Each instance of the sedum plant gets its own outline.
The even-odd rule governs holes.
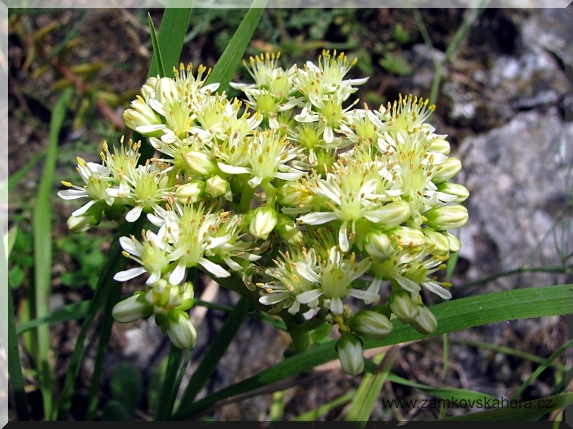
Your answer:
[[[450,148],[445,135],[437,134],[427,120],[435,107],[426,100],[409,95],[374,110],[350,98],[367,79],[345,79],[353,63],[343,54],[323,50],[317,61],[285,68],[279,64],[279,54],[262,54],[245,62],[254,82],[230,84],[244,94],[244,99],[229,99],[217,83],[205,85],[210,69],[181,65],[173,77],[150,77],[124,114],[125,125],[145,137],[156,152],[154,157],[138,165],[141,143],[121,140],[117,146],[104,145],[100,165],[78,158],[78,170],[84,185],[61,182],[69,188],[58,193],[64,199],[86,198],[87,203],[72,213],[67,223],[73,232],[83,232],[98,224],[104,214],[108,219],[134,222],[145,215],[151,225],[138,236],[120,237],[124,256],[134,261],[135,267],[117,273],[114,278],[121,283],[144,274],[145,288],[115,305],[112,312],[116,321],[124,323],[154,315],[156,323],[178,349],[192,348],[198,335],[187,314],[193,303],[193,283],[187,279],[190,270],[198,269],[251,300],[260,309],[282,317],[293,339],[292,352],[301,352],[310,346],[309,333],[325,324],[336,326],[341,335],[336,346],[343,371],[353,375],[363,372],[362,339],[383,339],[391,334],[393,317],[426,335],[436,331],[437,319],[422,301],[422,287],[448,300],[451,285],[437,277],[451,253],[459,251],[460,241],[448,231],[465,225],[468,211],[460,204],[469,196],[465,186],[450,182],[462,168],[459,160],[449,156]],[[389,283],[389,293],[382,293],[383,283]]]

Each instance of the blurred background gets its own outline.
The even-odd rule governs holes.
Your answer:
[[[432,98],[438,107],[430,120],[440,134],[447,134],[454,154],[465,166],[457,179],[470,189],[468,225],[461,230],[462,247],[454,276],[453,299],[502,290],[573,282],[573,44],[573,14],[563,9],[487,9],[479,11],[460,9],[266,9],[246,55],[280,51],[283,68],[315,59],[323,49],[342,51],[359,62],[348,74],[353,78],[371,76],[356,95],[371,108],[394,101],[400,93]],[[60,180],[76,181],[76,155],[97,163],[104,139],[114,145],[126,131],[121,115],[145,81],[153,50],[146,17],[148,11],[160,32],[162,10],[117,9],[69,10],[9,9],[9,225],[17,228],[9,261],[9,281],[19,324],[29,320],[29,291],[33,286],[33,237],[31,221],[48,140],[50,118],[55,101],[66,88],[73,88],[73,101],[61,132],[51,212],[54,245],[50,305],[51,311],[91,298],[116,225],[106,221],[86,234],[70,235],[65,220],[77,206],[56,197]],[[391,372],[411,381],[441,387],[445,378],[450,386],[471,389],[507,399],[538,365],[523,354],[546,358],[570,338],[563,317],[510,321],[450,334],[449,371],[444,373],[442,338],[436,337],[404,346]],[[169,345],[151,320],[113,327],[101,393],[102,408],[111,397],[111,384],[120,371],[134,371],[141,382],[141,396],[134,418],[146,419],[154,402],[153,387]],[[287,342],[274,328],[249,318],[201,396],[252,375],[280,361]],[[213,67],[243,18],[245,10],[197,9],[192,15],[180,62]],[[345,376],[337,366],[327,366],[286,384],[284,419],[290,419],[338,397],[358,385],[360,378]],[[208,416],[218,420],[268,420],[271,393],[264,393],[216,407]],[[57,383],[62,383],[81,320],[50,324],[51,361],[56,369]],[[573,353],[569,349],[557,362],[542,373],[521,396],[524,401],[551,394],[562,380],[563,369],[573,367]],[[196,308],[191,314],[201,325],[191,371],[225,318],[226,312]],[[21,354],[32,418],[41,417],[41,400],[30,358],[29,337],[21,335]],[[373,420],[426,420],[438,417],[435,409],[383,409],[380,404],[371,415]],[[419,399],[432,397],[416,388],[387,382],[382,393],[389,399]],[[232,305],[238,297],[204,280],[195,293],[218,303]],[[81,421],[88,384],[79,385],[71,413]],[[82,373],[88,381],[95,345],[88,342]],[[317,418],[334,421],[343,411],[343,403]],[[250,75],[241,67],[233,80],[250,82]],[[514,354],[487,349],[485,343],[514,350]],[[139,286],[133,280],[123,291],[134,291]],[[463,414],[469,410],[451,410],[450,414]],[[430,304],[440,301],[427,295]],[[230,97],[240,95],[228,88]]]

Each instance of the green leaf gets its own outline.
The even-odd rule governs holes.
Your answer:
[[[4,281],[0,286],[3,296],[7,297],[7,308],[1,303],[2,311],[7,310],[7,326],[1,325],[3,340],[7,331],[8,342],[7,347],[8,367],[17,416],[19,421],[29,420],[29,415],[27,399],[19,352],[17,335],[15,324],[15,314],[13,304],[12,294],[8,289]],[[0,244],[0,273],[6,273],[6,257],[4,253],[4,243]],[[0,348],[3,352],[4,347]]]
[[[113,397],[125,407],[128,411],[133,412],[141,399],[143,389],[143,385],[140,370],[133,364],[129,362],[120,362],[113,371],[110,384]]]
[[[178,410],[193,402],[195,398],[215,370],[220,360],[242,324],[248,309],[246,298],[241,298],[228,317],[196,369],[182,397]]]
[[[6,257],[9,257],[15,244],[17,236],[18,236],[18,227],[19,226],[15,225],[8,231],[8,233],[5,237],[5,243],[4,243],[6,251]]]
[[[22,284],[25,278],[25,273],[22,267],[18,265],[14,265],[9,271],[8,274],[8,283],[11,289],[15,289],[19,288]]]
[[[322,416],[328,413],[337,407],[346,403],[350,401],[354,396],[356,392],[355,390],[351,390],[343,395],[315,409],[302,414],[292,420],[295,421],[316,421]]]
[[[152,415],[156,415],[161,394],[161,389],[163,384],[164,376],[166,371],[168,358],[166,356],[153,372],[149,381],[147,393],[148,401],[148,414]]]
[[[134,419],[133,415],[129,411],[122,403],[116,400],[112,399],[103,407],[102,412],[102,417],[104,421],[133,421]]]
[[[366,374],[357,390],[347,415],[346,414],[345,421],[350,421],[365,422],[369,421],[371,413],[374,408],[383,385],[386,380],[394,362],[399,353],[400,348],[396,346],[391,348],[383,355],[377,356],[375,361],[378,365],[375,372]]]
[[[150,14],[148,12],[148,22],[151,35],[153,50],[153,58],[158,70],[158,74],[162,77],[166,76],[165,70],[157,37],[154,25]]]
[[[499,292],[449,301],[431,307],[438,321],[438,328],[433,335],[437,335],[508,320],[570,314],[573,307],[573,285],[556,285],[521,289]],[[334,347],[335,341],[331,341],[289,358],[272,367],[254,376],[223,389],[192,404],[184,402],[178,411],[174,414],[173,419],[183,419],[201,411],[226,398],[259,388],[312,369],[314,367],[335,359],[337,355]],[[412,341],[429,337],[419,333],[408,325],[403,325],[395,319],[392,335],[384,340],[366,340],[363,349],[367,349]]]
[[[25,165],[11,175],[8,180],[8,193],[13,192],[14,190],[24,178],[35,166],[39,161],[45,158],[47,150],[42,150],[42,151],[33,156]]]
[[[156,421],[168,421],[171,415],[176,394],[175,388],[175,384],[179,370],[182,354],[182,350],[178,348],[171,342],[166,369],[158,405],[158,409],[156,417]]]
[[[555,410],[564,408],[573,403],[573,393],[566,393],[524,402],[514,401],[516,402],[509,402],[509,407],[492,409],[460,416],[450,417],[439,419],[440,422],[445,421],[535,421],[547,414]]]
[[[119,229],[111,243],[106,263],[102,269],[98,284],[93,299],[88,303],[90,304],[79,334],[73,351],[61,394],[58,412],[58,420],[67,420],[70,409],[76,378],[78,377],[82,358],[83,358],[85,340],[97,313],[105,304],[111,292],[114,287],[120,287],[117,281],[113,280],[114,275],[125,267],[126,262],[126,258],[121,257],[121,253],[122,249],[119,243],[119,237],[124,236],[137,235],[142,229],[147,221],[143,216],[139,220],[133,223],[126,223]]]
[[[145,224],[145,220],[142,218],[135,223],[122,225],[113,240],[92,301],[77,339],[61,394],[58,415],[58,420],[66,420],[71,406],[71,401],[83,354],[83,345],[90,327],[97,313],[105,304],[112,288],[120,286],[112,277],[125,266],[125,258],[121,257],[121,248],[118,241],[121,236],[135,235],[140,232]],[[168,8],[179,2],[175,0],[169,0],[167,5],[156,42],[166,65],[177,63],[180,55],[184,36],[187,29],[191,9],[182,9]],[[142,163],[153,154],[153,148],[149,146],[143,146],[139,162]],[[157,75],[157,67],[152,60],[148,76]],[[99,386],[99,380],[94,378],[91,383]],[[171,76],[168,69],[167,76]]]
[[[388,380],[395,383],[415,388],[437,397],[444,399],[469,400],[482,400],[486,399],[493,400],[497,399],[493,396],[485,393],[463,389],[451,388],[438,388],[410,381],[394,374],[389,374]]]
[[[255,0],[224,52],[204,84],[216,83],[220,83],[219,91],[225,90],[241,62],[244,53],[264,12],[268,0]]]
[[[90,305],[91,301],[82,301],[76,303],[70,304],[47,315],[22,324],[18,327],[17,332],[18,335],[43,324],[47,324],[64,322],[72,320],[77,320],[85,317]]]
[[[405,57],[401,53],[397,53],[388,51],[384,53],[384,59],[379,60],[379,64],[389,72],[401,76],[411,75],[413,71],[412,67]]]
[[[51,292],[52,254],[52,238],[51,205],[60,131],[74,92],[70,87],[62,95],[56,103],[53,110],[50,124],[49,143],[44,168],[40,182],[33,215],[34,247],[34,287],[32,291],[36,317],[41,317],[49,313],[49,299]],[[47,326],[38,326],[36,340],[37,348],[36,363],[39,373],[39,381],[42,394],[45,420],[51,420],[53,408],[52,387],[52,372],[49,359],[49,330]]]
[[[155,56],[155,51],[160,52],[164,70],[164,73],[160,76],[173,77],[173,67],[176,67],[179,61],[184,41],[184,38],[188,28],[193,4],[192,0],[186,1],[187,8],[181,8],[181,0],[169,0],[166,6],[157,38],[156,42],[157,49],[154,44],[154,56],[149,71],[148,76],[155,76],[160,73]]]

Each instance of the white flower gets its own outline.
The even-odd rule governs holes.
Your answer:
[[[120,244],[129,258],[139,263],[142,266],[118,272],[113,278],[118,281],[126,281],[145,273],[151,275],[146,282],[149,285],[156,283],[167,270],[168,272],[170,263],[168,256],[173,248],[159,236],[151,231],[148,230],[143,232],[144,238],[142,244],[134,237],[120,237]]]
[[[297,295],[307,291],[312,290],[315,284],[314,280],[310,280],[303,276],[300,270],[314,270],[316,267],[316,254],[314,249],[307,250],[304,247],[300,252],[296,250],[292,252],[280,253],[281,257],[274,260],[274,266],[266,269],[265,274],[274,280],[260,285],[266,293],[259,300],[262,304],[269,305],[281,304],[281,308],[288,309],[289,314],[296,314],[300,309],[300,302],[296,299]],[[310,304],[318,305],[318,301]]]
[[[166,173],[169,169],[163,169],[156,163],[148,163],[145,165],[141,165],[132,171],[132,175],[122,175],[122,180],[117,188],[108,189],[107,193],[110,197],[123,199],[127,203],[134,206],[126,215],[127,222],[135,222],[139,217],[144,209],[150,212],[162,202],[172,199],[173,188],[167,186],[168,180]]]
[[[258,132],[248,139],[248,151],[244,152],[245,159],[249,166],[245,167],[231,165],[220,162],[218,164],[220,169],[227,174],[249,174],[251,177],[248,182],[251,187],[255,188],[260,185],[263,180],[276,178],[289,181],[296,180],[301,177],[304,173],[287,165],[288,161],[292,160],[296,155],[297,149],[289,146],[289,142],[280,136],[278,132],[274,130]]]
[[[107,192],[113,184],[113,177],[110,177],[109,169],[104,166],[90,162],[88,162],[77,156],[78,165],[77,170],[85,184],[83,187],[75,186],[68,182],[64,181],[60,182],[65,186],[73,189],[59,191],[58,196],[63,199],[68,200],[83,198],[90,198],[91,200],[83,206],[72,213],[72,216],[77,217],[84,215],[92,206],[98,203],[104,203],[110,206],[114,204],[114,198]]]
[[[319,264],[318,268],[312,267],[298,262],[297,268],[301,276],[316,285],[313,289],[297,295],[297,300],[303,304],[311,304],[322,296],[324,300],[324,307],[329,308],[334,315],[339,315],[343,313],[343,305],[342,300],[348,295],[363,300],[368,304],[379,299],[378,290],[380,282],[376,279],[366,291],[352,287],[352,282],[362,276],[369,268],[372,262],[370,257],[356,263],[356,257],[354,253],[347,259],[342,251],[337,245],[327,250],[328,259]]]
[[[325,197],[327,202],[322,206],[330,211],[313,212],[298,218],[299,223],[315,225],[322,224],[339,219],[342,223],[339,230],[339,243],[343,251],[349,250],[351,241],[356,235],[356,222],[363,219],[382,225],[386,229],[394,227],[406,221],[410,216],[410,211],[407,203],[399,201],[384,204],[400,193],[390,189],[378,172],[378,167],[375,163],[370,165],[349,160],[340,160],[333,167],[332,172],[327,173],[326,179],[315,179],[309,183],[309,187],[314,195]]]

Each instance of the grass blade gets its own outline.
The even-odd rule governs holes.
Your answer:
[[[180,5],[182,1],[172,0],[168,0],[162,19],[160,30],[156,40],[157,47],[153,45],[154,54],[149,71],[148,76],[156,76],[159,72],[160,76],[173,77],[173,67],[177,66],[179,61],[185,37],[189,24],[192,8],[193,1],[188,2],[189,8],[175,8],[174,6]],[[156,62],[155,52],[160,53],[163,65],[163,74],[160,73],[157,61]],[[152,44],[154,39],[155,31],[152,31]]]
[[[45,316],[31,320],[18,326],[17,331],[17,335],[19,335],[43,324],[59,323],[73,320],[77,320],[85,317],[90,305],[91,301],[87,300],[71,304],[57,310]]]
[[[465,415],[439,419],[440,422],[445,421],[533,421],[555,410],[561,409],[573,404],[573,393],[566,393],[564,394],[556,395],[525,402],[519,402],[519,406],[517,406],[518,401],[510,402],[510,408],[498,408],[481,412],[472,413]]]
[[[15,316],[12,296],[10,291],[6,282],[0,285],[2,292],[7,299],[7,326],[1,326],[0,339],[4,343],[0,347],[0,351],[4,352],[5,339],[7,338],[7,346],[8,370],[14,398],[16,413],[19,421],[29,420],[29,412],[19,352],[18,342],[15,324]],[[7,259],[3,243],[0,246],[0,261],[1,273],[7,273],[7,268],[6,263]]]
[[[463,389],[453,388],[438,388],[410,381],[394,374],[389,374],[388,380],[394,383],[415,388],[422,391],[439,398],[451,400],[453,399],[470,401],[479,399],[482,400],[487,399],[492,401],[498,399],[495,397],[485,393]]]
[[[513,394],[510,399],[515,399],[519,397],[523,392],[551,363],[560,356],[570,347],[573,345],[573,338],[563,345],[544,361],[528,378]]]
[[[243,58],[244,53],[263,14],[268,0],[254,0],[252,5],[217,63],[212,72],[205,82],[207,84],[218,82],[220,83],[219,91],[223,90],[227,87]]]
[[[343,395],[315,409],[300,415],[293,419],[292,421],[316,421],[322,416],[328,413],[332,410],[339,406],[351,401],[357,391],[351,390]]]
[[[51,202],[57,157],[60,130],[63,124],[67,110],[73,95],[73,90],[69,87],[55,104],[52,114],[50,126],[48,151],[38,191],[33,218],[34,244],[34,301],[36,317],[41,317],[49,313],[49,299],[51,291],[52,256],[52,247]],[[53,382],[49,360],[49,326],[39,326],[37,330],[36,343],[37,348],[36,363],[39,374],[39,381],[43,401],[45,420],[51,420],[53,408],[52,397],[52,386]]]
[[[66,420],[69,413],[76,379],[78,375],[83,355],[83,344],[86,338],[88,330],[98,311],[105,305],[107,298],[114,286],[119,287],[113,276],[125,266],[126,260],[121,257],[121,249],[118,239],[122,236],[137,235],[141,230],[145,222],[142,218],[135,223],[123,225],[115,236],[109,251],[108,258],[102,272],[94,297],[91,302],[84,322],[73,351],[67,375],[62,390],[58,413],[58,420]],[[176,64],[181,52],[183,40],[188,25],[191,9],[179,9],[167,8],[164,13],[160,32],[155,41],[154,51],[161,52],[167,64]],[[152,146],[144,146],[141,152],[140,163],[142,163],[153,154]],[[154,57],[147,76],[157,75],[157,67]],[[94,378],[91,383],[99,386],[99,381]],[[167,7],[174,2],[169,0]],[[98,359],[103,359],[103,356],[99,355]],[[156,34],[153,29],[152,34]]]
[[[166,76],[164,64],[163,62],[155,28],[150,14],[148,12],[148,23],[151,35],[152,44],[153,48],[153,60],[156,65],[157,69],[157,73],[162,77]]]
[[[146,222],[146,218],[140,217],[140,219],[133,223],[125,223],[118,231],[111,244],[106,262],[102,270],[100,278],[81,329],[71,356],[66,378],[62,389],[58,412],[57,420],[67,420],[70,409],[76,379],[79,373],[84,350],[84,343],[86,339],[89,328],[99,310],[104,306],[108,296],[114,287],[118,288],[121,286],[112,277],[126,265],[126,258],[121,257],[121,253],[122,249],[119,243],[119,237],[123,236],[136,235],[141,231]]]
[[[165,421],[169,420],[172,410],[176,395],[175,384],[177,377],[181,360],[182,350],[177,348],[174,344],[171,344],[167,364],[165,375],[163,381],[161,393],[159,400],[158,409],[156,417],[156,421]]]
[[[383,355],[376,356],[379,364],[375,372],[366,374],[357,390],[348,413],[345,418],[345,421],[367,422],[374,408],[383,385],[386,380],[394,362],[398,355],[400,350],[400,346],[393,346]]]
[[[46,150],[43,150],[33,156],[31,160],[29,161],[22,167],[11,175],[8,180],[8,193],[13,192],[18,185],[24,178],[28,172],[32,170],[37,163],[41,160],[45,158],[46,154]]]
[[[570,314],[573,307],[573,285],[558,285],[522,289],[499,292],[445,302],[431,307],[438,321],[438,327],[434,335],[440,335],[447,332],[452,332],[498,322],[519,319]],[[172,418],[176,419],[186,418],[224,399],[259,388],[312,369],[314,367],[335,359],[337,355],[334,347],[335,341],[331,341],[289,358],[273,367],[245,380],[223,389],[193,404],[184,403]],[[429,337],[420,334],[408,325],[403,325],[398,321],[394,321],[393,334],[385,340],[367,340],[364,344],[364,349],[386,346]]]
[[[119,300],[121,293],[121,287],[116,287],[111,290],[106,301],[98,344],[89,394],[88,398],[88,402],[85,420],[90,421],[94,419],[98,404],[100,388],[100,380],[103,368],[105,355],[108,349],[112,327],[114,320],[112,314],[112,309]]]
[[[182,397],[179,409],[187,405],[192,403],[196,396],[200,391],[208,380],[216,368],[219,362],[241,325],[247,313],[248,308],[246,298],[241,298],[227,318],[219,332],[195,371]]]

